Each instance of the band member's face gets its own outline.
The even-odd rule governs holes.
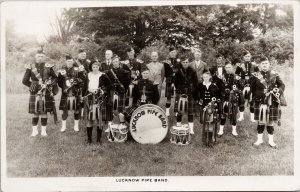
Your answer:
[[[119,68],[120,65],[119,64],[120,62],[118,58],[114,59],[113,58],[112,64],[113,62],[113,68],[116,68],[114,69]]]
[[[78,54],[78,58],[82,60],[86,59],[86,52],[82,52]]]
[[[71,68],[73,65],[73,59],[68,59],[70,60],[66,60],[66,64],[68,68]]]
[[[151,58],[153,62],[156,62],[158,59],[158,53],[156,52],[152,52],[151,54]]]
[[[250,61],[251,59],[251,54],[249,53],[244,56],[244,61]]]
[[[45,60],[45,55],[43,54],[36,54],[35,57],[35,62],[41,64],[39,63],[43,63]]]
[[[149,77],[149,70],[145,70],[147,71],[143,71],[142,74],[142,78],[144,79],[148,79]]]
[[[203,77],[203,81],[205,82],[209,82],[211,79],[211,75],[206,73],[204,73],[202,77]]]
[[[175,58],[177,56],[177,52],[178,51],[174,50],[169,53],[169,54],[171,58]]]
[[[111,59],[113,54],[112,55],[112,51],[109,50],[105,52],[105,56],[106,60],[110,60]]]
[[[99,65],[95,64],[96,65],[92,65],[92,71],[94,72],[99,71]]]
[[[189,62],[187,58],[186,60],[183,60],[182,62],[182,66],[185,70],[189,65]]]
[[[231,74],[233,73],[233,66],[231,64],[227,64],[225,67],[226,73]]]
[[[216,60],[217,64],[221,64],[222,62],[222,57],[218,57]]]
[[[262,61],[261,64],[261,69],[264,71],[268,71],[270,68],[270,62],[266,60],[267,61]]]
[[[135,52],[133,50],[129,52],[127,52],[128,57],[130,58],[134,58],[134,56]]]
[[[198,51],[194,53],[194,57],[196,61],[197,59],[197,61],[201,59],[202,53]]]

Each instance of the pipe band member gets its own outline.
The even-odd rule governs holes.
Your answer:
[[[267,57],[262,57],[260,62],[261,70],[262,71],[253,73],[253,80],[251,84],[251,90],[254,97],[254,119],[258,121],[257,130],[258,135],[257,140],[253,145],[258,146],[263,143],[263,133],[266,126],[269,138],[269,146],[276,148],[276,145],[273,140],[274,130],[274,122],[279,121],[279,109],[281,102],[281,97],[283,97],[283,93],[285,88],[285,85],[276,71],[270,70],[270,63]]]
[[[251,121],[254,122],[255,122],[254,117],[254,109],[252,100],[251,95],[250,85],[252,80],[253,79],[251,74],[254,72],[258,72],[259,70],[258,66],[253,62],[251,62],[251,53],[248,51],[244,51],[243,54],[243,62],[237,66],[235,74],[237,75],[237,77],[241,79],[243,87],[241,89],[243,93],[245,103],[246,101],[250,104],[250,111]],[[240,108],[240,116],[238,120],[239,121],[245,120],[244,119],[244,108]],[[243,105],[245,106],[246,103]]]
[[[111,114],[107,120],[108,120],[109,124],[111,124],[113,119],[113,114],[118,114],[120,122],[121,123],[125,123],[124,114],[123,115],[125,108],[125,101],[126,93],[128,89],[130,81],[130,72],[121,68],[120,67],[120,59],[117,55],[112,58],[112,62],[113,68],[107,71],[106,73],[111,82],[112,82],[109,97],[110,102],[112,103],[107,110],[107,112]],[[108,128],[106,131],[109,132]]]
[[[200,123],[204,125],[203,128],[202,140],[204,144],[211,147],[216,140],[216,127],[219,113],[220,95],[220,91],[217,86],[213,83],[212,82],[212,77],[209,71],[205,70],[202,77],[203,81],[199,83],[198,83],[197,87],[195,91],[195,96],[196,104],[197,102],[200,106]]]
[[[190,131],[190,134],[194,134],[193,127],[194,101],[193,96],[194,98],[194,92],[198,82],[196,71],[189,65],[189,60],[187,57],[183,57],[181,60],[182,67],[175,73],[174,84],[176,89],[176,93],[174,109],[175,114],[176,118],[176,126],[181,126],[182,116],[182,115],[187,114],[188,118],[188,123]]]
[[[134,86],[133,91],[133,105],[126,110],[125,115],[126,121],[128,121],[129,123],[132,113],[140,106],[146,104],[153,104],[158,100],[159,96],[158,88],[153,83],[153,81],[149,80],[149,76],[150,74],[149,69],[146,65],[142,65],[141,69],[142,73],[142,79],[138,81],[138,83]]]
[[[232,124],[232,135],[236,137],[238,136],[238,134],[236,128],[236,124],[238,109],[243,109],[244,105],[244,100],[243,95],[241,91],[242,85],[240,79],[237,79],[235,74],[234,73],[232,64],[228,61],[225,65],[225,68],[226,72],[224,75],[221,90],[222,95],[221,102],[221,109],[220,126],[218,134],[218,137],[221,137],[223,135],[223,131],[225,123],[227,118],[229,119],[231,124]]]
[[[142,60],[135,58],[135,52],[133,48],[131,47],[127,49],[127,59],[124,61],[119,62],[128,69],[129,69],[130,75],[130,83],[127,91],[126,96],[125,106],[129,107],[133,105],[132,104],[133,96],[132,96],[134,84],[135,86],[139,80],[142,78],[141,73],[141,67],[144,62]]]
[[[85,73],[83,66],[81,67],[76,67],[76,64],[70,54],[66,54],[66,63],[64,67],[58,72],[58,84],[62,91],[59,107],[59,110],[62,110],[62,123],[61,132],[65,132],[65,131],[67,127],[66,125],[66,121],[68,117],[68,111],[74,111],[74,131],[77,132],[79,131],[79,121],[81,113],[81,109],[82,105],[81,104],[82,88],[84,87],[85,77],[84,73]]]
[[[31,136],[34,137],[38,135],[38,125],[39,117],[41,117],[41,136],[47,136],[46,128],[47,126],[47,112],[53,113],[55,106],[54,99],[53,95],[57,94],[58,89],[57,84],[57,77],[53,69],[53,65],[49,64],[50,63],[45,63],[45,54],[42,47],[35,55],[35,62],[32,64],[25,65],[26,70],[23,78],[22,83],[28,87],[30,92],[29,107],[29,113],[33,115],[32,120],[32,132]]]
[[[175,73],[179,70],[181,65],[180,60],[177,56],[177,52],[175,48],[176,47],[170,47],[169,50],[169,58],[163,62],[165,70],[166,83],[165,92],[165,97],[167,97],[166,106],[166,116],[169,116],[170,114],[171,98],[174,93],[174,97],[175,95],[175,87],[174,83]]]
[[[99,69],[100,67],[100,63],[96,60],[90,63],[92,71],[88,73],[87,86],[87,92],[84,96],[85,107],[87,110],[87,130],[88,144],[92,143],[92,139],[93,123],[96,122],[97,126],[97,139],[96,141],[100,143],[101,135],[103,128],[102,122],[107,120],[107,109],[106,111],[107,103],[107,95],[109,94],[111,82],[110,81],[106,74],[102,72],[101,73]]]

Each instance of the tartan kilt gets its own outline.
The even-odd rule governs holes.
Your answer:
[[[68,95],[66,93],[62,93],[59,106],[59,110],[69,110],[68,107],[68,101],[67,103],[68,99]],[[75,108],[76,110],[80,109],[80,96],[75,96],[76,104]]]
[[[279,104],[274,102],[273,102],[271,106],[269,106],[269,119],[267,120],[272,121],[278,121],[279,119]],[[262,103],[261,102],[256,100],[254,103],[254,119],[258,121],[259,119],[259,117],[260,107]]]
[[[193,115],[195,112],[194,105],[194,101],[191,95],[189,93],[188,95],[188,99],[187,114],[189,115]],[[178,112],[178,107],[179,101],[181,94],[177,93],[176,94],[174,107],[174,111],[175,113]]]
[[[173,77],[167,77],[166,82],[165,93],[165,97],[170,98],[172,97],[172,89]]]
[[[119,97],[118,101],[114,101],[113,95],[114,95],[112,92],[111,96],[112,108],[112,112],[114,111],[123,112],[125,110],[126,94],[122,93],[119,93],[117,94]]]
[[[238,112],[239,111],[239,107],[238,102],[234,106],[228,102],[228,113],[226,108],[225,110],[225,106],[224,103],[226,102],[222,102],[220,108],[220,115],[221,119],[225,119],[227,118],[229,119],[231,123],[236,121]],[[232,108],[230,109],[229,110],[230,106],[230,104]],[[236,113],[232,112],[235,111]]]
[[[31,93],[30,92],[29,104],[29,108],[28,113],[33,114],[35,114],[36,113],[35,108],[36,108],[36,104],[37,94]],[[53,112],[53,106],[52,97],[51,97],[49,92],[46,92],[45,97],[45,112],[51,112],[49,113]]]
[[[112,110],[111,112],[112,107],[111,107],[112,105],[108,100],[106,97],[105,99],[102,103],[100,107],[100,113],[102,121],[112,121],[113,117]],[[93,95],[91,95],[87,97],[88,99],[88,103],[90,107],[92,104]],[[87,115],[89,112],[89,108],[85,108],[87,109]]]

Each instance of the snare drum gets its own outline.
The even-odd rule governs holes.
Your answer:
[[[178,145],[187,145],[189,144],[191,139],[190,135],[190,131],[188,125],[186,124],[183,125],[179,127],[177,126],[172,126],[172,128],[170,130],[171,134],[171,138],[170,139],[171,143]]]
[[[116,142],[120,143],[121,142],[125,142],[127,139],[128,127],[124,124],[110,124],[109,127],[109,131],[107,136],[108,140],[108,141],[112,142]]]
[[[137,108],[132,114],[130,122],[130,132],[134,140],[142,144],[156,144],[160,142],[166,137],[168,130],[168,119],[163,109],[162,110],[159,106],[152,104],[146,104]]]

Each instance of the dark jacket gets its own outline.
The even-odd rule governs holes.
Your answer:
[[[181,94],[188,94],[193,95],[196,87],[198,83],[197,75],[194,69],[190,67],[187,67],[185,70],[183,67],[179,67],[181,68],[175,73],[174,84],[176,88],[176,93]]]

